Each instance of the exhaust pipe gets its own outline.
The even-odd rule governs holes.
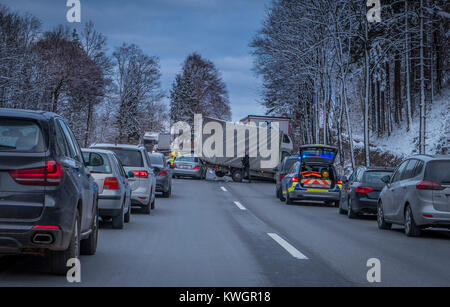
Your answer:
[[[33,243],[38,244],[49,244],[53,243],[53,237],[51,234],[39,233],[37,234],[35,234],[32,240]]]

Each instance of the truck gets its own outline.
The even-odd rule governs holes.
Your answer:
[[[147,132],[142,139],[141,144],[146,148],[148,152],[157,152],[162,153],[167,156],[170,152],[171,140],[171,134],[169,133],[151,132]]]
[[[205,117],[202,122],[201,136],[202,144],[202,154],[201,159],[205,162],[207,166],[215,170],[215,174],[219,177],[230,176],[236,182],[241,182],[244,176],[242,160],[246,153],[249,155],[250,165],[250,176],[253,178],[275,180],[275,175],[284,157],[293,152],[293,143],[289,134],[289,119],[283,118],[265,117],[265,123],[248,121],[241,121],[238,123],[227,122],[222,120]],[[224,154],[211,156],[205,155],[205,145],[209,146],[212,141],[207,138],[212,138],[218,130],[221,130],[223,137],[220,144],[214,144],[213,149],[218,149]],[[284,124],[281,129],[275,129],[273,123],[275,122],[283,122]],[[272,146],[272,140],[278,140],[279,143]],[[268,159],[267,151],[270,147],[271,155]],[[276,157],[276,161],[273,161],[272,154]],[[260,120],[264,116],[259,116]],[[229,146],[234,146],[230,150]]]

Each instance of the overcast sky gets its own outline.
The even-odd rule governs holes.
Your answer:
[[[175,74],[179,71],[184,58],[190,53],[197,51],[203,56],[213,61],[221,72],[229,91],[233,116],[233,120],[237,121],[249,114],[264,114],[264,109],[258,102],[260,98],[260,82],[252,70],[252,58],[250,54],[249,42],[259,28],[265,16],[265,9],[270,4],[270,0],[124,0],[80,0],[82,8],[81,22],[91,20],[95,23],[96,29],[107,36],[110,52],[124,42],[137,44],[149,55],[159,56],[163,77],[163,88],[168,92],[173,81]],[[1,3],[21,12],[28,12],[38,17],[42,22],[45,30],[50,29],[59,24],[72,25],[66,21],[66,0],[0,0]]]

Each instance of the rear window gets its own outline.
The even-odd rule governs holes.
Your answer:
[[[114,152],[121,162],[124,167],[142,167],[144,166],[141,152],[138,150],[127,149],[115,148],[104,148],[106,149]]]
[[[164,165],[164,161],[162,156],[160,155],[154,155],[150,154],[149,157],[152,165]]]
[[[392,172],[383,171],[368,171],[364,173],[362,180],[363,183],[382,184],[383,183],[381,179],[382,178],[388,175],[389,176],[393,175],[392,174]]]
[[[450,183],[450,160],[446,161],[433,161],[429,162],[426,166],[424,180],[433,182],[439,184],[449,185]]]
[[[296,159],[287,159],[285,162],[284,166],[282,171],[286,171],[290,170],[293,165],[299,160]]]
[[[18,120],[0,119],[0,152],[23,152],[38,153],[46,151],[46,147],[40,126],[36,123],[32,121],[22,120]]]
[[[185,156],[181,156],[177,158],[176,161],[192,162],[198,162],[198,158],[196,157]]]
[[[87,167],[91,173],[105,173],[109,174],[112,172],[108,157],[104,154],[94,153],[83,153],[84,160],[88,163]]]

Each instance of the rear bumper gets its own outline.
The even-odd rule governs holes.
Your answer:
[[[324,201],[339,201],[340,199],[340,191],[328,191],[330,190],[319,191],[319,189],[305,189],[299,190],[295,189],[294,191],[290,192],[289,193],[289,197],[293,200],[301,200]]]
[[[156,191],[159,192],[167,192],[169,188],[169,176],[158,176],[156,179]]]
[[[185,169],[178,169],[178,168],[173,170],[173,174],[177,176],[183,176],[200,178],[201,176],[201,170]]]
[[[433,206],[426,206],[417,211],[414,215],[415,221],[417,225],[423,227],[446,228],[450,228],[450,212],[440,211],[436,210]],[[414,214],[414,209],[413,212]]]
[[[360,213],[366,213],[373,214],[377,213],[377,209],[378,199],[360,198],[356,198],[352,203],[352,208],[355,212]]]
[[[41,253],[45,250],[65,250],[67,247],[70,239],[68,234],[64,235],[61,229],[56,230],[50,229],[34,229],[33,226],[14,224],[0,224],[0,254],[37,254]],[[38,234],[47,234],[51,236],[52,240],[50,243],[40,244],[33,243],[33,238]]]

